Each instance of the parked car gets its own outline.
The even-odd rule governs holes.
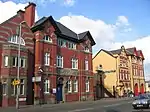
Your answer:
[[[148,94],[142,94],[136,97],[135,98],[135,99],[132,104],[132,105],[134,109],[143,108],[149,108],[150,104],[150,95]]]

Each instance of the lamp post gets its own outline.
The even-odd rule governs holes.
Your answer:
[[[41,80],[40,83],[40,101],[39,102],[41,106],[43,102],[43,75],[42,75],[44,71],[43,71],[41,67],[40,66],[38,72],[40,75]]]
[[[20,50],[21,40],[21,36],[22,32],[21,34],[22,24],[26,22],[24,21],[22,21],[19,25],[19,35],[17,39],[18,43],[18,61],[17,74],[17,79],[19,82],[20,78]],[[19,107],[19,85],[17,85],[17,89],[16,100],[16,109],[20,108]],[[19,39],[18,40],[18,38],[19,38]]]

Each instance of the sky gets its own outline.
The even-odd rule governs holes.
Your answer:
[[[60,22],[75,32],[80,33],[89,30],[97,44],[93,48],[93,56],[101,49],[111,50],[114,49],[119,49],[123,44],[127,48],[131,47],[135,47],[138,49],[142,50],[145,57],[144,64],[146,80],[150,80],[150,54],[149,50],[150,34],[150,0],[10,0],[12,1],[6,0],[0,0],[0,23],[1,23],[13,16],[20,9],[24,10],[24,7],[28,5],[28,2],[32,2],[36,3],[36,21],[44,16],[53,16],[54,19]]]

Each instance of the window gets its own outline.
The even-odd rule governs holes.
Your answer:
[[[86,80],[86,92],[89,92],[89,80]]]
[[[68,92],[71,93],[72,91],[72,81],[70,79],[68,82]]]
[[[7,91],[7,84],[6,80],[5,80],[2,85],[3,96],[4,95],[6,95]]]
[[[44,79],[44,93],[49,93],[50,86],[50,82],[47,78],[45,81]]]
[[[14,87],[13,82],[15,79],[12,79],[11,82],[11,93],[12,95],[16,95],[17,93],[17,86],[15,86]]]
[[[74,92],[78,92],[78,81],[76,79],[74,82]]]
[[[45,65],[50,65],[50,53],[45,53],[45,59],[44,57],[45,63]]]
[[[25,59],[22,59],[21,57],[20,62],[20,66],[24,68],[25,66]]]
[[[66,41],[62,40],[63,39],[58,39],[58,45],[62,47],[66,47]]]
[[[25,93],[25,81],[26,80],[22,79],[20,81],[20,95],[24,95]]]
[[[73,58],[72,61],[72,69],[78,69],[78,60]]]
[[[23,38],[22,37],[20,39],[19,37],[18,35],[14,35],[8,39],[8,42],[15,44],[19,44],[19,38],[20,40],[20,44],[23,45],[25,45],[25,42]]]
[[[88,47],[85,47],[85,52],[89,52],[90,51]]]
[[[48,42],[52,42],[52,39],[47,35],[44,36],[44,41]]]
[[[7,67],[8,65],[8,56],[4,56],[4,66]]]
[[[17,57],[13,57],[12,59],[12,63],[13,67],[15,67],[19,64],[18,63]]]
[[[57,56],[57,67],[63,68],[63,57],[61,56]]]
[[[76,49],[76,44],[71,42],[68,42],[68,48],[72,49]]]
[[[88,70],[88,60],[85,60],[85,70]]]

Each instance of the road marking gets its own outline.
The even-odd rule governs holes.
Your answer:
[[[67,112],[78,112],[90,110],[93,110],[95,108],[87,108],[83,109],[77,109],[69,111]]]
[[[129,103],[132,103],[132,101],[129,102],[119,103],[109,105],[103,106],[106,107],[112,107],[121,105]]]

